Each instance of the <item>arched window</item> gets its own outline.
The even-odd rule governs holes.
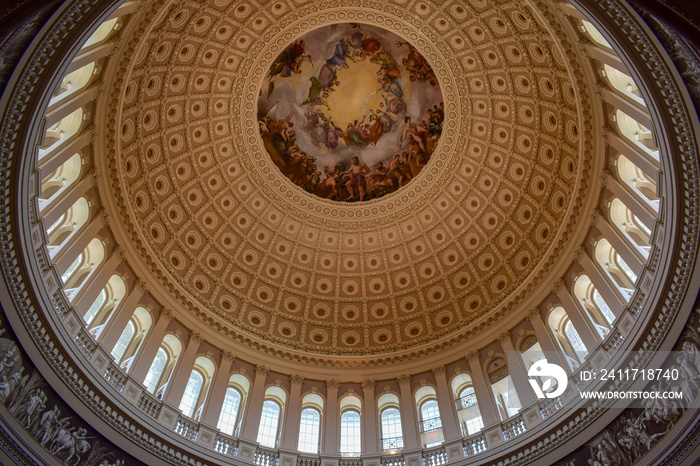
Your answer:
[[[84,88],[90,81],[95,70],[96,62],[92,62],[66,75],[61,82],[59,87],[52,97],[49,103],[49,107]]]
[[[607,304],[603,299],[587,275],[581,275],[576,280],[574,284],[573,293],[586,311],[586,315],[596,328],[603,339],[608,334],[612,325],[615,320],[615,316]]]
[[[586,20],[582,19],[580,28],[582,32],[588,36],[594,43],[608,50],[612,50],[612,48],[605,38],[600,32],[593,24]]]
[[[128,372],[135,356],[152,324],[152,318],[150,313],[145,307],[137,307],[134,312],[130,320],[125,327],[120,338],[111,353],[121,368]]]
[[[651,232],[630,210],[621,200],[614,198],[610,205],[610,214],[613,225],[647,258],[650,251],[650,238]]]
[[[193,369],[189,378],[184,394],[180,403],[179,410],[182,411],[183,415],[190,417],[193,415],[204,381],[204,377],[197,369]]]
[[[103,22],[93,33],[82,46],[81,49],[85,49],[98,44],[104,42],[116,28],[119,18],[113,18]]]
[[[381,410],[381,430],[382,450],[387,451],[402,449],[404,445],[403,441],[400,410],[394,407],[391,407]]]
[[[82,125],[84,112],[82,108],[79,108],[74,111],[53,125],[47,130],[43,145],[38,149],[38,157],[40,161],[47,155],[63,144],[78,132]]]
[[[63,246],[69,243],[70,239],[76,235],[83,225],[85,225],[90,215],[90,207],[86,198],[80,198],[62,215],[52,225],[47,228],[48,244],[49,253],[52,259],[62,250]],[[65,273],[62,275],[68,277],[70,274]],[[79,260],[77,259],[76,267],[79,263]]]
[[[629,75],[618,70],[606,64],[603,64],[602,74],[608,81],[611,87],[627,97],[631,100],[640,104],[646,106],[644,101],[641,97],[638,87],[634,81]]]
[[[77,181],[81,173],[82,167],[82,157],[77,153],[66,161],[57,169],[43,179],[41,183],[41,193],[38,198],[40,212],[42,212],[46,206],[50,204],[64,192],[69,187]]]
[[[463,436],[472,435],[480,431],[483,427],[483,423],[471,376],[468,374],[458,374],[452,380],[451,384],[453,395],[456,399],[456,406],[462,430]]]
[[[652,134],[650,130],[642,124],[624,112],[618,109],[615,113],[615,119],[620,133],[624,137],[636,147],[640,148],[642,152],[648,154],[658,161],[659,157],[658,148],[654,145]]]
[[[162,396],[174,367],[174,365],[182,349],[182,345],[178,337],[169,333],[163,339],[163,341],[144,380],[144,384],[149,392],[154,394],[159,398]]]
[[[361,423],[360,412],[351,409],[343,412],[341,416],[340,443],[340,453],[344,456],[359,456],[361,453]]]
[[[244,404],[245,398],[250,386],[247,378],[241,374],[233,374],[230,378],[217,426],[217,428],[227,435],[235,435],[236,431]]]
[[[633,192],[644,201],[655,211],[659,212],[659,199],[657,193],[657,184],[645,173],[626,157],[624,155],[620,155],[617,160],[617,168],[620,178],[626,185],[630,187]]]
[[[392,393],[385,393],[378,398],[378,411],[380,414],[380,437],[383,451],[390,451],[403,449],[404,443],[401,422],[401,414],[399,408],[399,399],[397,395]]]
[[[574,350],[578,354],[587,354],[587,351],[578,333],[570,320],[565,325],[564,330],[565,334],[570,342]]]
[[[107,299],[107,293],[105,289],[103,289],[88,310],[84,317],[85,322],[88,327],[97,313],[103,306]]]
[[[232,435],[236,426],[236,421],[242,397],[240,393],[236,388],[228,387],[226,393],[218,422],[217,428],[227,435]]]
[[[606,238],[598,240],[595,250],[595,256],[596,260],[600,266],[607,274],[622,293],[623,297],[628,301],[634,290],[634,286],[638,277],[634,272],[611,245]]]
[[[279,422],[281,408],[279,404],[272,400],[264,400],[257,440],[258,443],[263,446],[272,448],[276,447]]]
[[[505,420],[518,413],[522,406],[521,405],[515,387],[509,374],[507,365],[505,360],[499,357],[495,359],[488,364],[487,371],[491,385],[492,390],[501,419]]]
[[[158,351],[144,381],[144,384],[150,393],[155,393],[158,383],[168,361],[168,356],[165,350],[161,346]]]
[[[321,416],[319,411],[315,408],[304,408],[301,413],[298,446],[298,451],[309,453],[318,453],[319,449],[320,431],[320,422]]]
[[[423,447],[430,447],[438,445],[444,441],[444,437],[435,388],[426,384],[415,391],[415,399],[418,410],[419,426],[419,430]]]
[[[319,452],[320,444],[320,429],[321,417],[324,405],[324,401],[322,397],[314,393],[311,393],[304,396],[302,400],[302,408],[299,431],[298,446],[298,450],[302,452],[311,453],[315,454]]]
[[[134,335],[136,330],[134,323],[130,321],[125,328],[115,346],[111,352],[111,354],[119,364],[123,356],[126,349]]]
[[[99,297],[91,306],[84,317],[86,324],[90,329],[91,334],[96,337],[98,336],[113,311],[125,295],[126,291],[126,286],[123,280],[120,276],[115,274],[110,277],[105,287],[101,292]]]
[[[61,279],[64,284],[64,290],[69,299],[72,299],[87,279],[97,268],[104,258],[104,247],[102,243],[98,238],[94,238],[85,249],[74,261],[62,275]]]
[[[563,307],[557,307],[550,312],[548,319],[548,324],[555,338],[570,364],[573,370],[577,369],[588,353],[587,350],[574,326]]]
[[[260,445],[272,448],[276,447],[278,441],[281,421],[280,417],[286,401],[286,392],[278,386],[271,386],[266,389],[265,395],[265,399],[258,432],[257,440]]]

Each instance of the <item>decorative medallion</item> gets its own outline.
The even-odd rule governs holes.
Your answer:
[[[275,164],[292,182],[306,191],[322,198],[347,202],[365,201],[378,198],[395,191],[411,181],[430,160],[441,135],[445,111],[438,80],[429,63],[409,42],[384,29],[364,24],[345,23],[330,25],[308,32],[288,45],[272,63],[261,90],[258,102],[258,118],[260,133],[266,150]]]

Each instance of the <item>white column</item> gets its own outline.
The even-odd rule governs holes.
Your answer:
[[[557,296],[561,301],[566,313],[588,351],[593,352],[600,342],[599,333],[593,327],[587,316],[584,316],[580,303],[573,297],[564,283],[559,280],[555,285],[555,292]]]
[[[114,274],[117,268],[124,260],[124,252],[117,246],[107,258],[105,262],[99,265],[97,270],[90,275],[79,291],[75,296],[72,303],[80,316],[84,317],[90,307],[95,301],[106,285],[108,281]]]
[[[608,139],[611,147],[618,153],[624,156],[628,159],[654,181],[658,182],[660,166],[658,161],[654,159],[645,152],[640,151],[638,147],[634,146],[628,141],[615,132],[607,132]]]
[[[404,450],[412,450],[420,448],[417,412],[415,406],[415,402],[411,390],[411,377],[408,375],[403,375],[396,379],[399,384],[402,427],[404,439]]]
[[[84,149],[90,145],[92,136],[91,133],[87,131],[83,131],[80,135],[71,139],[67,144],[65,144],[48,154],[40,160],[38,165],[41,172],[41,177],[42,179],[47,176],[58,168],[76,153],[80,153]]]
[[[626,305],[626,301],[623,297],[619,289],[611,283],[600,268],[591,258],[584,248],[577,253],[576,259],[583,268],[593,284],[617,318]]]
[[[468,354],[466,358],[470,366],[472,382],[474,387],[475,393],[483,423],[486,428],[490,427],[501,422],[498,414],[491,385],[486,379],[482,368],[478,350]]]
[[[362,382],[363,394],[363,406],[362,419],[363,443],[362,448],[364,454],[372,455],[379,452],[378,444],[377,411],[374,397],[375,387],[375,382],[372,380],[365,380]]]
[[[41,215],[44,220],[44,224],[48,226],[52,225],[79,199],[87,194],[87,192],[95,186],[95,179],[92,170],[63,193],[51,202],[42,208]]]
[[[87,105],[97,97],[97,89],[96,85],[92,85],[54,104],[49,106],[46,116],[46,127],[49,128],[76,110]]]
[[[127,297],[120,302],[117,308],[113,310],[112,315],[97,338],[107,352],[111,352],[131,318],[146,290],[146,283],[139,279],[134,284]]]
[[[640,221],[646,225],[650,230],[653,229],[657,218],[657,214],[645,200],[641,199],[641,196],[632,192],[630,187],[613,176],[610,175],[605,178],[606,185],[614,195],[620,199]]]
[[[641,275],[643,269],[646,261],[637,247],[615,227],[611,226],[609,220],[603,216],[601,211],[597,216],[595,221],[595,225],[602,235],[603,238],[607,239],[615,250],[629,266],[633,270],[637,276]]]
[[[335,379],[331,379],[326,382],[326,399],[327,405],[325,409],[324,427],[323,431],[324,433],[322,453],[325,456],[333,456],[339,454],[338,434],[338,396],[339,384]]]
[[[213,382],[210,395],[201,418],[202,423],[215,429],[218,422],[228,386],[230,378],[230,368],[235,356],[229,351],[224,351],[221,356],[220,364]]]
[[[461,437],[459,425],[454,405],[454,400],[447,382],[446,375],[446,370],[445,366],[440,366],[432,370],[436,381],[436,386],[437,398],[445,442],[449,442],[453,440]]]
[[[197,352],[202,340],[202,335],[195,331],[191,331],[189,339],[183,355],[179,360],[171,375],[163,397],[164,401],[174,407],[178,407],[187,385],[197,357]]]
[[[556,364],[568,371],[570,370],[570,366],[562,354],[560,349],[557,343],[554,339],[543,320],[539,309],[535,308],[526,315],[531,324],[541,348],[548,362]]]
[[[601,87],[603,101],[608,103],[628,115],[647,128],[651,128],[651,120],[647,109],[636,102],[624,97],[616,91],[610,89],[606,87]]]
[[[265,366],[256,366],[255,376],[252,388],[250,392],[248,406],[244,420],[241,437],[247,441],[257,442],[257,437],[264,400],[265,394],[265,386],[268,370]]]
[[[302,400],[301,393],[304,380],[302,376],[294,374],[290,376],[291,386],[289,398],[285,406],[286,410],[286,415],[284,421],[284,427],[282,431],[281,448],[288,451],[296,451],[298,446]]]
[[[90,243],[106,225],[106,221],[102,211],[100,211],[79,232],[75,233],[75,236],[63,246],[59,252],[52,258],[59,276],[63,274]]]
[[[131,371],[133,378],[140,382],[144,381],[160,346],[166,334],[167,328],[172,318],[172,313],[166,309],[161,310],[157,321],[150,331],[143,348],[135,357],[134,361],[131,366],[134,369]]]
[[[509,374],[514,385],[521,405],[524,408],[534,403],[536,399],[530,385],[521,355],[515,349],[512,342],[510,332],[503,332],[498,339],[506,355]]]

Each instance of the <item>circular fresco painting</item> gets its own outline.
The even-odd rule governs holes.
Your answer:
[[[259,129],[266,149],[276,166],[294,183],[306,191],[322,198],[347,202],[367,201],[393,192],[410,182],[429,161],[440,137],[444,115],[442,94],[434,72],[424,57],[408,42],[386,30],[362,24],[348,23],[324,27],[306,34],[293,42],[274,60],[261,90],[258,106]]]

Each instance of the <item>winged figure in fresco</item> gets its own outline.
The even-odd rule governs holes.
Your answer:
[[[304,61],[308,60],[313,67],[313,62],[310,55],[306,53],[304,40],[297,40],[283,51],[276,59],[270,68],[268,79],[268,97],[274,91],[274,80],[276,76],[284,77],[288,77],[292,75],[301,73],[301,65]]]

